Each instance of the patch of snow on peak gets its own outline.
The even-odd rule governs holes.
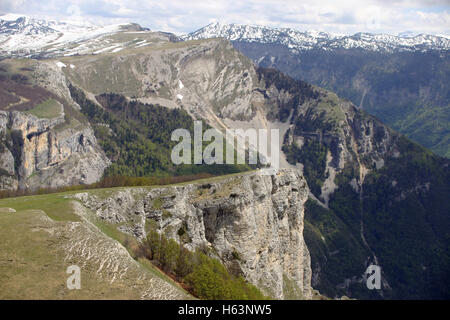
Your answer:
[[[29,18],[28,16],[20,14],[16,14],[8,13],[9,14],[0,15],[0,20],[9,21],[15,21],[20,18]]]
[[[416,33],[411,31],[404,31],[406,32],[401,32],[397,34],[398,37],[403,38],[413,38],[419,35],[419,34]]]
[[[21,15],[8,14],[0,16],[0,56],[24,57],[28,57],[36,55],[43,55],[52,57],[57,56],[65,56],[77,54],[89,54],[94,51],[98,51],[106,46],[112,46],[106,42],[97,43],[98,39],[124,30],[123,27],[130,24],[123,23],[103,26],[93,24],[87,21],[61,21],[37,19]],[[115,52],[119,52],[118,48]]]
[[[55,63],[57,64],[56,65],[60,68],[67,67],[66,64],[63,63],[59,61]]]

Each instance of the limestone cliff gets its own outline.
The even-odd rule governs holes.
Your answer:
[[[29,189],[33,190],[43,187],[58,187],[77,184],[89,184],[99,180],[104,170],[110,162],[96,143],[96,139],[91,128],[87,126],[75,128],[66,127],[60,128],[65,121],[64,114],[52,119],[41,119],[27,113],[14,111],[0,111],[0,132],[5,135],[5,143],[7,147],[3,146],[3,151],[0,155],[1,162],[0,167],[5,171],[2,177],[2,189]]]
[[[74,197],[101,218],[118,226],[120,230],[130,233],[141,239],[145,238],[146,230],[145,225],[150,219],[156,221],[159,231],[180,242],[184,242],[189,249],[209,247],[211,254],[217,257],[232,271],[239,274],[271,296],[278,299],[295,298],[311,299],[311,273],[309,253],[303,238],[303,230],[304,204],[308,196],[308,189],[305,179],[293,170],[286,169],[273,176],[261,175],[258,171],[236,176],[189,184],[146,189],[142,188],[127,188],[108,191],[107,195],[97,192],[78,193]]]
[[[47,61],[26,60],[22,61],[8,60],[2,61],[0,78],[1,86],[5,88],[0,99],[0,190],[51,188],[79,184],[89,184],[99,180],[110,161],[98,144],[92,128],[78,111],[79,107],[71,98],[66,79],[61,69],[55,63]]]

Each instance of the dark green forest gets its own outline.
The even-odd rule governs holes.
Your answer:
[[[170,109],[155,105],[145,104],[134,101],[128,101],[125,97],[115,94],[103,94],[96,97],[102,107],[87,99],[82,91],[74,86],[69,86],[73,99],[81,106],[81,111],[87,118],[94,129],[96,138],[108,157],[112,162],[111,166],[106,169],[105,176],[123,176],[138,177],[155,176],[159,177],[189,175],[204,173],[218,175],[234,173],[249,170],[251,166],[245,165],[193,165],[183,164],[178,166],[173,164],[171,160],[171,150],[179,142],[171,140],[171,135],[174,130],[180,128],[187,129],[193,138],[193,120],[183,109]],[[204,122],[203,131],[209,128]]]

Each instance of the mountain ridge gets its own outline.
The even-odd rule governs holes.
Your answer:
[[[375,34],[364,32],[359,32],[352,35],[348,35],[319,31],[301,31],[291,28],[274,28],[265,26],[232,24],[223,24],[216,22],[178,38],[185,40],[204,39],[214,37],[223,37],[233,41],[239,41],[256,42],[268,44],[281,44],[287,46],[292,52],[296,53],[307,50],[317,50],[361,49],[370,51],[389,52],[421,52],[450,49],[450,37],[425,34],[400,33],[396,36],[387,34]],[[0,16],[0,54],[15,57],[23,57],[35,55],[54,56],[93,53],[82,47],[59,53],[55,48],[72,45],[92,39],[128,30],[133,31],[150,31],[150,28],[144,28],[135,23],[122,23],[102,26],[83,21],[66,21],[50,19],[49,20],[14,14],[5,14]],[[97,51],[107,47],[97,45]],[[174,39],[178,37],[172,35]]]
[[[18,15],[7,15],[0,16],[0,56],[15,57],[46,56],[68,55],[92,53],[112,46],[111,50],[119,47],[119,45],[114,46],[106,38],[106,43],[97,40],[122,32],[131,31],[138,32],[150,30],[134,23],[124,23],[102,26],[80,21],[64,22],[66,21],[38,19],[30,17]],[[68,46],[70,49],[66,50]]]
[[[331,50],[357,48],[374,51],[385,51],[389,52],[398,51],[416,51],[439,50],[450,50],[450,39],[447,37],[422,34],[412,36],[395,36],[387,34],[375,34],[364,32],[359,32],[352,35],[342,35],[320,31],[301,31],[291,28],[274,28],[263,26],[246,25],[236,24],[223,24],[216,22],[204,27],[198,30],[182,36],[181,38],[185,40],[190,40],[215,37],[223,37],[233,41],[239,41],[282,44],[286,46],[294,52],[316,49]]]

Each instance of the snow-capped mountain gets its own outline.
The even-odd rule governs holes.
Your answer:
[[[69,55],[94,53],[100,50],[111,48],[111,50],[117,49],[125,44],[119,42],[115,43],[110,39],[104,38],[106,36],[125,31],[148,31],[148,29],[142,28],[138,25],[133,23],[102,26],[95,25],[85,22],[65,22],[61,21],[37,19],[26,16],[10,14],[0,16],[0,56],[21,57],[27,57],[36,55],[47,56]]]
[[[94,25],[86,22],[66,22],[62,21],[38,19],[21,15],[8,14],[0,16],[0,57],[29,57],[34,56],[49,57],[80,54],[94,54],[102,52],[113,52],[118,51],[125,47],[139,47],[149,45],[149,36],[143,36],[149,29],[143,28],[136,24],[128,23],[103,26]],[[417,35],[410,32],[402,33],[396,36],[384,34],[358,33],[351,36],[317,31],[306,31],[302,32],[291,28],[273,28],[258,26],[213,23],[196,31],[181,37],[184,40],[222,37],[232,41],[269,44],[278,44],[286,46],[294,53],[312,49],[321,49],[325,50],[359,48],[375,51],[385,51],[389,52],[402,51],[450,50],[450,39],[446,37],[421,34]],[[134,32],[143,33],[141,37],[122,39],[112,36],[120,32]]]
[[[303,32],[289,28],[272,28],[261,26],[257,26],[233,24],[222,24],[216,22],[186,35],[181,38],[185,40],[190,40],[206,38],[222,37],[232,41],[255,42],[269,44],[279,44],[287,46],[291,51],[296,52],[313,49],[318,49],[329,50],[341,48],[347,49],[354,48],[358,48],[375,51],[416,51],[439,50],[450,50],[450,38],[423,34],[417,35],[407,33],[396,36],[385,34],[357,33],[353,35],[342,35],[324,32],[314,31],[307,31]]]
[[[21,16],[8,14],[9,15],[0,16],[0,32],[3,34],[15,35],[20,34],[32,35],[54,33],[58,31],[51,27],[57,26],[57,22],[49,22],[41,20],[37,20],[31,19],[25,16]]]

